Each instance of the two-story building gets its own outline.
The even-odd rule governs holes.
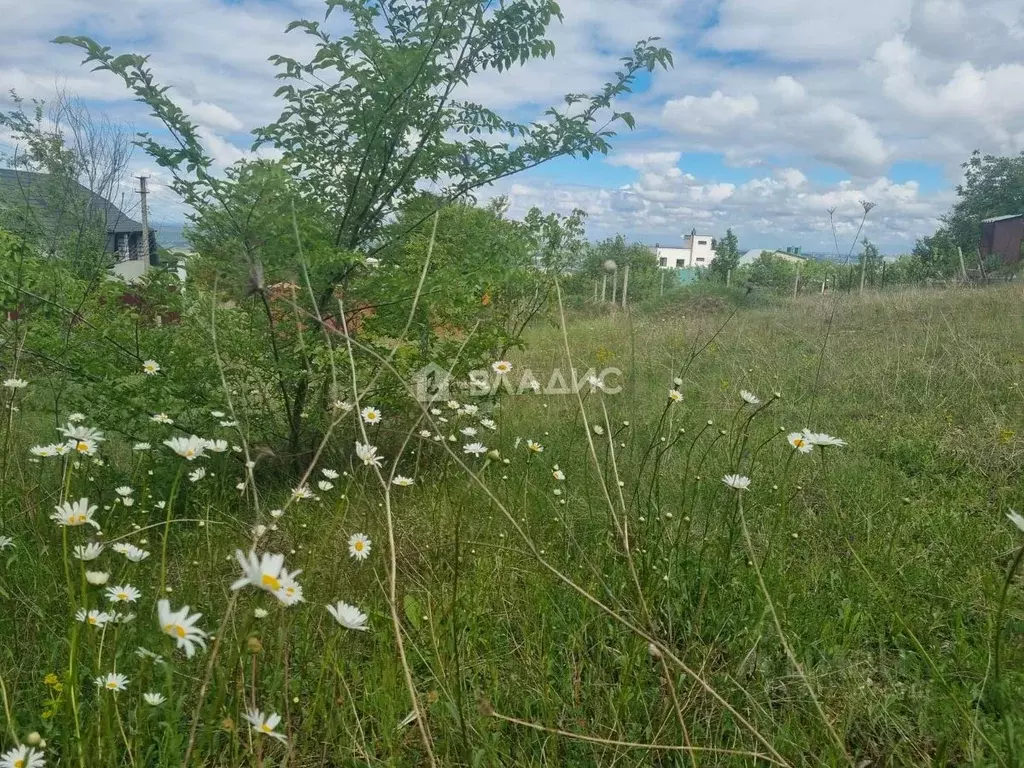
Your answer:
[[[715,258],[714,239],[713,235],[699,235],[694,228],[689,235],[684,236],[682,246],[663,246],[657,243],[654,248],[658,266],[667,269],[700,268],[709,266]]]

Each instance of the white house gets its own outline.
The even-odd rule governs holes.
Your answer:
[[[684,236],[682,246],[668,246],[656,245],[654,249],[659,268],[681,268],[708,267],[717,255],[713,247],[714,239],[713,235],[698,235],[695,229],[688,235]]]
[[[740,266],[745,266],[753,264],[763,256],[767,255],[777,260],[793,263],[807,262],[809,258],[801,253],[801,249],[796,247],[791,247],[784,250],[762,249],[755,249],[749,250],[743,254],[738,262]]]

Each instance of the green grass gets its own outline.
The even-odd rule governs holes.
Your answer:
[[[550,729],[600,740],[764,753],[793,765],[1018,765],[1024,760],[1021,726],[1024,603],[1015,580],[1002,617],[1001,680],[996,681],[993,648],[1000,591],[1022,537],[1003,515],[1024,505],[1022,466],[1024,297],[1018,287],[981,290],[842,297],[830,328],[831,297],[735,311],[725,302],[697,302],[675,311],[569,320],[568,337],[577,371],[615,366],[623,371],[620,395],[585,394],[585,417],[614,436],[595,437],[596,468],[575,396],[506,396],[497,411],[498,431],[479,436],[510,462],[467,460],[476,480],[433,442],[402,458],[398,471],[416,475],[417,486],[393,489],[399,613],[406,655],[439,765],[764,765],[766,760],[720,753],[655,750],[577,739]],[[136,621],[102,633],[81,628],[74,677],[68,670],[73,634],[60,531],[47,518],[61,492],[59,463],[29,464],[27,446],[53,437],[35,430],[30,400],[16,418],[5,478],[0,533],[16,540],[0,557],[0,668],[11,717],[0,745],[39,730],[52,765],[180,766],[195,712],[199,711],[194,766],[426,765],[430,762],[417,724],[400,725],[412,709],[387,605],[388,549],[382,489],[350,451],[354,426],[346,421],[322,464],[348,472],[321,501],[294,504],[260,543],[261,551],[284,552],[288,568],[301,567],[306,604],[284,609],[266,592],[228,592],[238,569],[230,556],[288,495],[288,484],[259,472],[262,517],[233,487],[243,474],[231,454],[205,462],[216,477],[182,487],[168,545],[170,600],[202,612],[201,627],[220,634],[218,647],[187,661],[155,627],[163,515],[151,502],[166,497],[180,461],[161,450],[139,459],[112,438],[102,446],[106,464],[74,472],[71,494],[110,503],[118,484],[138,488],[136,506],[98,512],[106,537],[145,538],[153,556],[136,566],[108,551],[95,563],[143,590]],[[546,382],[553,367],[566,368],[562,330],[549,319],[531,331],[528,349],[512,362]],[[242,714],[251,703],[282,714],[291,747],[251,736]],[[783,433],[806,427],[842,436],[849,447],[794,456]],[[343,630],[322,607],[339,599],[356,604],[370,616],[366,633]],[[372,439],[392,459],[412,424],[393,415]],[[132,678],[125,694],[99,696],[90,679],[115,667]],[[345,541],[356,530],[370,534],[374,552],[362,565],[348,558]],[[752,477],[751,489],[739,497],[719,480],[734,470]],[[169,656],[167,665],[144,664],[132,653],[140,644]],[[162,690],[170,701],[157,710],[140,703],[143,690]],[[662,663],[628,624],[657,640],[670,655]],[[740,388],[756,392],[769,406],[741,409]],[[684,402],[666,407],[666,392],[681,374]],[[516,438],[539,440],[545,451],[531,456]],[[52,671],[62,680],[59,697],[43,678]],[[76,737],[70,690],[75,689],[81,739]],[[211,678],[202,702],[197,696],[212,657]],[[794,657],[788,659],[772,610]]]

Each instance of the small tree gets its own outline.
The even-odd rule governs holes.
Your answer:
[[[737,239],[730,227],[723,239],[716,244],[716,255],[709,268],[710,272],[724,282],[729,272],[735,272],[739,264],[740,253]]]
[[[958,199],[948,214],[943,218],[944,227],[955,246],[959,244],[967,253],[973,253],[979,242],[982,219],[991,217],[1024,213],[1024,152],[1012,157],[983,156],[976,150],[962,166],[964,170],[964,181],[955,188]]]

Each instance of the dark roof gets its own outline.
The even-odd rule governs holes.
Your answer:
[[[45,211],[51,215],[41,214],[40,219],[59,217],[60,210],[50,213],[52,196],[63,191],[52,185],[62,183],[57,179],[47,174],[0,168],[0,209],[9,206],[20,206],[26,202],[38,212]],[[86,211],[96,211],[102,216],[108,233],[120,233],[143,232],[142,224],[134,220],[106,199],[90,191],[76,181],[66,182],[68,193],[78,198]]]
[[[990,218],[982,220],[982,223],[992,223],[1020,218],[1024,217],[1024,213],[1020,214],[1013,214]]]

